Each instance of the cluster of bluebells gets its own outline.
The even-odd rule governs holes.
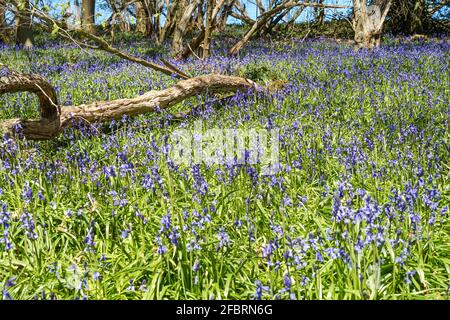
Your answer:
[[[1,202],[0,203],[0,228],[1,226],[0,233],[1,231],[0,239],[0,243],[4,245],[4,250],[8,251],[12,249],[13,248],[13,244],[11,243],[10,236],[11,216],[11,212],[7,211],[7,207],[5,203]],[[1,195],[1,190],[0,193]]]
[[[0,249],[20,255],[23,248],[20,236],[43,242],[58,239],[57,246],[66,245],[64,264],[81,256],[93,259],[81,274],[78,290],[89,292],[106,278],[112,267],[96,256],[97,251],[128,258],[136,246],[144,252],[145,266],[151,269],[161,256],[170,257],[173,251],[180,250],[190,257],[188,267],[197,288],[211,280],[201,278],[212,275],[211,255],[219,262],[244,266],[236,272],[254,272],[254,298],[301,299],[304,291],[313,286],[321,268],[327,266],[342,279],[356,271],[363,287],[372,268],[389,264],[401,271],[405,286],[415,283],[414,256],[417,246],[448,220],[448,193],[443,182],[448,170],[448,148],[445,144],[449,126],[449,100],[442,75],[448,68],[449,43],[388,47],[372,52],[358,52],[320,40],[301,43],[294,39],[291,44],[282,44],[275,50],[266,43],[250,43],[239,57],[215,56],[200,66],[226,74],[257,69],[260,64],[276,72],[287,83],[277,93],[239,92],[224,103],[209,102],[192,112],[211,128],[279,128],[280,160],[275,174],[263,175],[259,164],[237,163],[236,159],[220,165],[196,164],[176,166],[167,156],[170,146],[167,137],[173,129],[193,127],[189,119],[174,120],[166,110],[153,116],[121,119],[104,126],[74,121],[74,129],[68,129],[47,151],[48,145],[5,138],[0,142]],[[94,61],[83,56],[70,66],[50,53],[29,67],[56,85],[63,105],[132,96],[151,90],[168,87],[172,81],[133,64],[102,56]],[[0,114],[4,118],[14,114],[28,114],[32,105],[26,96],[0,97]],[[133,294],[148,291],[147,275],[138,274],[124,280],[126,291]],[[161,281],[177,277],[164,276],[188,262],[175,260],[169,264],[157,266],[164,275]],[[197,69],[199,61],[191,60],[179,64],[182,69]],[[8,299],[11,286],[4,285],[3,296]],[[220,55],[226,46],[214,49]],[[193,107],[193,101],[185,101],[186,106]],[[392,248],[393,256],[385,254]]]
[[[26,211],[20,216],[20,218],[21,226],[24,231],[26,236],[30,239],[34,240],[38,238],[38,236],[35,229],[35,223],[32,214]]]

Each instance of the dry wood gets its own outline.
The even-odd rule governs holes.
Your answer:
[[[206,20],[205,33],[203,44],[202,58],[208,58],[210,53],[210,47],[212,34],[212,30],[213,26],[212,27],[213,20],[212,22],[213,14],[214,0],[207,0]]]
[[[178,21],[177,21],[173,35],[171,50],[172,52],[172,56],[178,56],[183,49],[183,40],[185,36],[188,29],[188,25],[194,11],[197,7],[200,2],[196,0],[191,2],[185,7],[184,12]]]
[[[187,59],[191,54],[195,54],[196,51],[205,40],[206,31],[202,24],[200,34],[192,40],[190,44],[188,44],[186,48],[175,57],[176,59],[181,60]],[[217,25],[217,19],[221,8],[224,6],[225,0],[219,0],[216,4],[213,9],[211,20],[211,32]],[[199,10],[201,13],[200,6],[200,5]]]
[[[157,91],[150,91],[140,96],[129,99],[120,99],[109,101],[97,101],[92,103],[75,106],[58,107],[55,91],[51,85],[41,77],[34,75],[14,73],[0,78],[0,94],[12,92],[26,91],[36,93],[40,99],[41,119],[32,120],[22,119],[11,119],[0,122],[0,132],[13,136],[17,135],[34,140],[50,139],[59,135],[64,129],[73,125],[77,119],[89,123],[106,122],[116,119],[121,119],[124,115],[135,116],[143,113],[152,112],[170,107],[186,99],[206,91],[211,92],[232,92],[248,90],[257,87],[255,83],[250,80],[244,78],[214,74],[197,77],[181,81],[168,89]]]
[[[382,28],[388,12],[392,3],[392,0],[378,0],[375,5],[367,6],[367,0],[353,0],[354,8],[354,16],[352,24],[355,34],[354,41],[355,39],[355,45],[357,49],[362,48],[371,48],[378,47],[380,44]],[[381,13],[381,6],[385,7]]]
[[[182,60],[186,59],[193,53],[197,50],[203,41],[205,36],[205,32],[206,31],[202,30],[199,35],[192,40],[190,44],[187,45],[187,46],[181,54],[176,57],[177,59]]]
[[[58,105],[57,96],[56,92],[51,84],[43,78],[37,75],[29,75],[25,76],[11,71],[8,76],[0,78],[0,94],[22,92],[30,92],[36,94],[39,99],[40,111],[43,118],[51,119],[56,118],[59,112],[57,107]]]

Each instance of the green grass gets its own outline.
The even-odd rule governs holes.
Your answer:
[[[444,208],[450,204],[448,44],[391,45],[375,53],[354,53],[351,49],[320,41],[300,44],[295,42],[252,43],[239,59],[222,58],[222,47],[206,62],[188,61],[181,67],[197,74],[212,68],[227,73],[236,72],[265,83],[278,78],[288,83],[280,92],[268,96],[257,94],[241,95],[226,105],[216,104],[204,108],[201,116],[183,121],[170,121],[170,113],[206,102],[212,97],[205,95],[182,103],[169,111],[116,122],[112,125],[83,126],[81,131],[69,130],[56,140],[39,142],[5,140],[0,146],[0,217],[4,219],[0,232],[7,230],[12,249],[7,251],[5,242],[0,243],[0,286],[15,299],[45,298],[70,299],[251,299],[255,294],[258,280],[268,288],[261,297],[288,299],[292,291],[297,299],[448,299],[450,280],[450,222]],[[29,55],[9,48],[0,51],[0,60],[16,70],[43,74],[57,87],[62,104],[79,104],[96,100],[130,97],[149,90],[167,87],[175,81],[134,64],[123,62],[104,53],[89,53],[68,47],[37,48]],[[181,127],[192,130],[197,119],[201,119],[205,128],[263,129],[270,123],[280,130],[281,171],[272,177],[259,176],[254,184],[248,168],[260,171],[260,165],[236,167],[232,170],[224,165],[200,166],[200,173],[209,188],[202,196],[189,166],[172,167],[162,149],[170,132]],[[0,118],[37,117],[35,97],[21,93],[0,96]],[[354,215],[360,210],[373,220],[333,219],[338,201],[341,209]],[[385,241],[368,243],[358,252],[355,248],[358,237],[363,240],[378,233],[381,227]],[[23,217],[27,212],[34,223],[35,239],[27,236]],[[218,250],[222,229],[228,234],[229,242]],[[170,213],[170,229],[165,229],[161,219]],[[153,187],[145,188],[146,173],[153,178]],[[139,53],[148,54],[148,48],[144,46],[132,49]],[[271,243],[275,244],[269,259],[264,253]],[[287,274],[293,280],[290,290],[285,290]],[[417,196],[412,196],[408,185],[417,187]],[[85,239],[93,235],[94,245],[89,246]],[[346,253],[334,259],[332,250]],[[166,247],[165,255],[159,254],[160,245]],[[170,241],[178,233],[176,246]],[[190,250],[196,243],[201,249]],[[338,197],[339,186],[345,188]],[[435,223],[428,223],[435,214]],[[116,176],[107,172],[113,168]]]

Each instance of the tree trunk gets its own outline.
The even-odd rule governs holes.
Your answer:
[[[197,6],[198,1],[193,1],[185,7],[185,10],[180,19],[177,20],[174,31],[173,36],[171,48],[172,56],[175,57],[179,55],[183,50],[183,40],[186,34],[188,27],[189,22],[192,15]]]
[[[255,83],[243,78],[213,74],[184,80],[165,90],[148,92],[135,98],[127,99],[119,99],[111,101],[98,101],[88,104],[61,107],[57,105],[56,93],[53,87],[45,80],[39,76],[14,73],[0,78],[0,94],[7,93],[25,91],[36,93],[40,99],[41,116],[40,120],[11,119],[0,122],[0,133],[36,140],[50,139],[59,135],[64,129],[73,125],[75,121],[81,120],[87,123],[107,122],[116,119],[121,119],[124,115],[135,116],[143,113],[152,112],[170,107],[186,99],[197,95],[205,91],[212,92],[235,92],[241,90],[249,90],[256,87]]]
[[[233,4],[235,0],[232,0],[227,3],[226,3],[222,12],[217,19],[217,29],[222,32],[225,31],[226,27],[227,20],[228,18],[231,14],[233,6]]]
[[[24,48],[29,49],[33,47],[34,40],[34,36],[32,26],[29,0],[20,0],[19,3],[18,14],[16,17],[16,43],[24,46]]]
[[[204,43],[206,31],[202,23],[200,30],[201,30],[200,34],[191,41],[191,42],[181,53],[176,56],[177,59],[186,59],[193,53],[195,53],[202,43]],[[211,32],[217,25],[216,20],[219,15],[220,10],[223,6],[226,0],[219,0],[213,9],[211,20]],[[203,20],[203,12],[200,4],[197,9],[202,13],[202,22]],[[199,53],[201,56],[203,53],[203,49]]]
[[[151,29],[150,20],[148,12],[145,7],[146,6],[145,1],[146,0],[140,0],[142,1],[138,1],[135,3],[136,11],[136,16],[137,22],[136,27],[136,31],[145,37],[149,37],[151,34]]]
[[[84,29],[92,34],[95,34],[95,0],[82,0],[82,24]]]
[[[266,25],[267,21],[274,15],[286,8],[285,6],[281,5],[271,10],[266,12],[259,17],[252,26],[249,31],[245,34],[243,38],[239,41],[229,50],[229,54],[232,55],[236,55],[244,46],[250,39],[253,35]]]
[[[371,49],[380,45],[381,37],[381,33],[385,19],[390,7],[392,0],[381,0],[375,1],[376,4],[367,7],[367,0],[353,0],[354,6],[354,16],[352,24],[355,34],[354,40],[356,49],[364,48]],[[385,6],[382,14],[381,12],[381,6]]]
[[[264,36],[264,35],[272,33],[272,31],[279,23],[290,11],[290,9],[286,9],[285,11],[280,13],[279,15],[271,19],[272,20],[268,23],[260,30],[259,35]]]
[[[7,0],[0,0],[0,41],[5,41],[7,38],[7,33],[5,21],[5,8],[6,4],[5,1]]]
[[[299,18],[302,13],[304,9],[305,8],[296,8],[293,14],[290,19],[284,26],[284,30],[287,31],[291,26],[295,24],[295,21]],[[274,27],[279,30],[281,28],[278,26]]]
[[[174,0],[171,5],[167,7],[166,22],[165,20],[164,26],[161,30],[158,38],[157,41],[158,44],[161,44],[167,39],[171,36],[174,30],[174,26],[176,22],[176,19],[180,11],[180,10],[184,10],[184,8],[180,7],[180,2],[184,0]]]
[[[210,47],[212,35],[212,19],[214,4],[215,0],[207,0],[206,22],[205,31],[205,35],[204,39],[203,46],[202,58],[208,58],[210,54]]]
[[[205,31],[203,30],[202,30],[199,35],[192,40],[190,44],[187,45],[187,46],[181,54],[177,56],[178,61],[179,60],[183,60],[186,59],[193,53],[195,53],[202,43],[203,43],[205,35]]]

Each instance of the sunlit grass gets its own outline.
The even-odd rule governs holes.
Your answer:
[[[450,227],[448,207],[450,200],[448,43],[387,47],[372,53],[354,53],[351,49],[320,41],[280,46],[252,43],[241,58],[225,58],[220,50],[207,62],[188,61],[182,67],[195,73],[202,68],[230,74],[235,71],[267,83],[280,78],[287,83],[281,90],[269,96],[251,93],[241,93],[225,105],[217,103],[200,107],[200,116],[174,121],[171,117],[172,110],[115,122],[110,125],[83,126],[81,131],[71,130],[51,142],[3,141],[0,148],[0,234],[0,282],[4,298],[111,299],[276,299],[448,299],[450,280]],[[39,73],[56,85],[62,105],[78,104],[101,99],[132,97],[146,91],[168,87],[174,80],[100,52],[87,54],[75,48],[56,47],[36,50],[31,56],[9,49],[0,52],[0,59],[18,71]],[[281,171],[274,176],[261,176],[260,165],[200,165],[198,173],[190,166],[177,167],[167,159],[164,149],[166,138],[177,128],[193,129],[197,119],[207,128],[279,128]],[[37,117],[37,102],[29,94],[9,94],[0,97],[0,118]],[[212,97],[203,95],[173,108],[183,110],[200,104]]]

